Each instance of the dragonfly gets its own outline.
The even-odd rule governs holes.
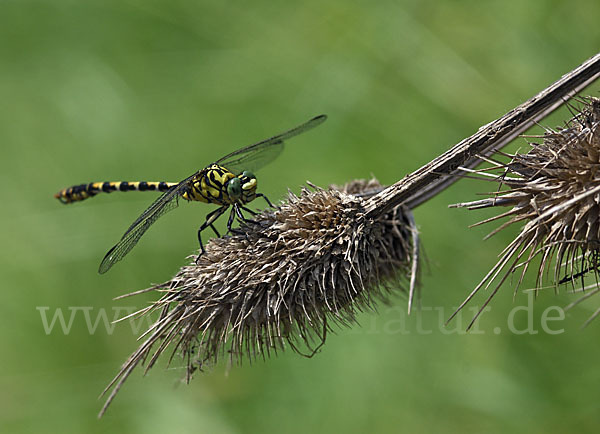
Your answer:
[[[64,204],[79,202],[102,193],[137,191],[157,191],[163,193],[132,223],[118,242],[105,255],[97,271],[102,274],[127,255],[151,226],[161,217],[178,206],[180,199],[218,205],[219,207],[207,214],[204,222],[198,230],[197,235],[201,250],[195,262],[206,252],[200,235],[209,226],[217,236],[221,237],[213,223],[231,207],[227,225],[228,234],[234,232],[232,226],[235,220],[247,221],[241,211],[254,215],[257,213],[244,206],[258,197],[263,198],[270,207],[274,206],[265,195],[257,192],[257,179],[253,172],[261,168],[279,156],[283,149],[285,141],[318,126],[327,119],[327,115],[319,115],[296,127],[270,138],[232,152],[179,182],[151,182],[139,181],[95,182],[76,185],[61,190],[53,196]]]

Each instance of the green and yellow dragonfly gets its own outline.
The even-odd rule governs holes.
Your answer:
[[[231,153],[177,183],[169,182],[95,182],[77,185],[59,191],[53,196],[65,204],[82,201],[101,193],[110,193],[114,191],[155,191],[164,192],[130,226],[116,245],[110,249],[103,259],[99,267],[99,273],[104,273],[131,251],[142,236],[157,219],[178,206],[180,197],[186,200],[219,205],[217,209],[207,214],[205,222],[198,229],[198,239],[201,250],[199,257],[205,252],[201,236],[202,231],[209,227],[220,237],[219,233],[213,224],[228,208],[232,207],[227,224],[228,231],[232,231],[232,225],[236,217],[241,220],[245,220],[242,210],[254,215],[245,205],[261,196],[269,206],[274,207],[266,196],[257,192],[257,180],[253,172],[274,160],[283,150],[284,141],[309,130],[319,125],[326,120],[327,115],[320,115],[288,131]]]

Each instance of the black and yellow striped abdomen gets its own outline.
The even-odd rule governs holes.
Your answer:
[[[74,202],[81,201],[94,196],[99,193],[110,193],[116,191],[155,191],[164,192],[177,185],[177,183],[165,182],[132,182],[118,181],[116,182],[96,182],[85,184],[76,185],[62,190],[55,194],[54,197],[63,203],[68,204]]]

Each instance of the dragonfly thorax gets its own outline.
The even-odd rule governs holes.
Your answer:
[[[201,171],[189,181],[189,188],[181,195],[184,199],[223,205],[230,205],[236,203],[245,204],[255,199],[257,184],[256,178],[252,173],[245,171],[237,176],[226,168],[217,164],[212,164]]]

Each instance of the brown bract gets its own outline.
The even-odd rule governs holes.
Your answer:
[[[376,180],[355,182],[327,190],[314,187],[302,190],[300,197],[290,193],[287,201],[276,208],[265,210],[240,226],[232,235],[210,241],[198,263],[183,267],[172,280],[149,289],[161,292],[163,296],[150,307],[138,313],[146,315],[154,311],[160,312],[158,321],[146,332],[146,340],[129,358],[109,387],[114,387],[101,413],[105,411],[127,377],[138,364],[145,361],[147,371],[170,345],[170,354],[181,353],[187,361],[187,379],[207,362],[214,362],[225,353],[233,360],[264,358],[287,346],[310,357],[320,348],[333,324],[345,326],[356,322],[356,312],[372,307],[377,299],[385,299],[391,290],[405,289],[412,301],[417,275],[418,239],[411,212],[399,206],[377,219],[366,219],[363,204],[365,199],[383,188]]]
[[[509,219],[489,236],[508,226],[515,224],[522,224],[519,234],[503,251],[498,262],[462,304],[461,308],[483,287],[487,288],[495,281],[495,287],[482,308],[490,301],[508,275],[520,269],[520,275],[515,291],[532,263],[537,269],[536,290],[548,286],[556,288],[563,284],[579,285],[578,291],[589,290],[585,298],[599,291],[597,284],[600,242],[600,127],[600,98],[580,98],[581,110],[561,128],[556,130],[549,129],[541,136],[528,136],[541,139],[541,143],[530,143],[531,149],[525,154],[510,155],[511,161],[506,163],[490,160],[492,166],[476,173],[489,176],[492,180],[507,188],[483,200],[453,205],[473,209],[496,207],[510,207],[508,211],[479,223],[480,224],[504,218]],[[583,279],[588,274],[594,275],[595,282],[586,288]],[[600,314],[598,310],[591,318]]]

